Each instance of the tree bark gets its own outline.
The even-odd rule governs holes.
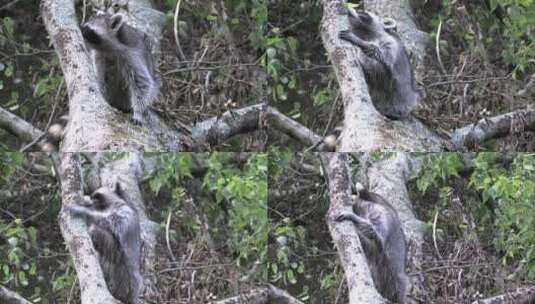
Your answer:
[[[246,293],[241,294],[237,296],[218,301],[211,302],[214,304],[238,304],[242,303],[255,304],[267,304],[271,303],[284,304],[302,304],[304,303],[293,297],[287,292],[272,285],[267,286],[269,287],[256,288],[251,290]]]
[[[42,136],[43,132],[21,118],[17,116],[2,108],[0,108],[0,128],[4,129],[23,140],[30,141]]]
[[[489,298],[475,301],[473,304],[506,304],[510,303],[521,304],[527,304],[535,302],[535,286],[530,286],[528,287],[523,287],[507,293]]]
[[[376,111],[372,103],[362,71],[358,64],[357,49],[338,38],[338,32],[348,28],[348,22],[346,17],[345,0],[323,0],[323,17],[320,30],[324,46],[332,63],[339,85],[344,104],[344,122],[337,151],[345,152],[382,150],[399,151],[423,151],[430,152],[443,150],[446,144],[441,138],[414,118],[397,121],[389,120]],[[418,58],[422,58],[424,54],[425,40],[419,31],[410,29],[415,29],[414,23],[409,23],[410,10],[407,1],[401,0],[394,1],[385,0],[381,1],[365,1],[365,9],[370,10],[382,17],[391,12],[397,17],[402,39],[409,50]]]
[[[0,299],[3,303],[10,304],[30,304],[32,303],[28,301],[18,294],[12,291],[1,285],[0,286]]]
[[[142,261],[141,270],[144,277],[144,292],[147,298],[151,298],[156,295],[156,276],[151,274],[154,270],[153,266],[156,262],[156,252],[157,236],[159,225],[155,222],[150,220],[146,214],[146,209],[139,184],[142,180],[145,170],[143,155],[139,153],[135,152],[129,154],[122,158],[105,164],[100,173],[101,186],[113,187],[118,180],[124,189],[128,200],[133,203],[138,213],[140,221],[142,247]]]
[[[421,167],[420,162],[416,155],[400,152],[381,161],[372,164],[365,173],[369,183],[368,187],[370,191],[374,192],[386,198],[398,213],[408,245],[408,272],[419,273],[423,271],[422,265],[423,259],[422,246],[424,242],[424,236],[425,224],[416,218],[412,209],[412,205],[406,184],[410,181],[410,176],[417,176]],[[420,299],[425,295],[423,278],[418,276],[412,276],[411,281],[412,287],[411,296]]]
[[[151,119],[154,123],[148,124],[142,127],[133,125],[125,114],[110,106],[106,101],[99,86],[94,68],[90,59],[80,31],[73,0],[44,0],[41,5],[42,16],[47,30],[58,54],[68,90],[69,96],[69,118],[61,150],[65,152],[115,150],[113,151],[127,151],[146,150],[155,151],[180,150],[180,135],[168,127],[154,114]],[[164,20],[164,14],[151,8],[150,2],[145,0],[130,0],[128,4],[130,20],[130,24],[148,34],[154,44],[154,49],[159,49],[159,42]]]
[[[452,141],[456,147],[461,148],[466,147],[472,149],[476,147],[480,144],[490,139],[493,139],[505,136],[515,132],[522,132],[526,130],[535,131],[535,110],[521,110],[487,118],[482,119],[476,123],[458,129],[453,132]]]
[[[147,218],[139,184],[144,173],[144,168],[142,155],[137,153],[129,153],[118,159],[109,162],[103,165],[99,172],[93,173],[98,175],[102,186],[112,188],[116,182],[120,182],[129,201],[132,202],[138,212],[140,222],[142,246],[142,273],[144,277],[144,292],[147,298],[152,298],[156,293],[155,275],[151,275],[156,259],[156,249],[158,225],[154,222]],[[108,291],[99,263],[84,221],[80,219],[71,217],[62,210],[60,218],[60,225],[63,236],[73,257],[81,288],[82,304],[98,303],[118,303]],[[61,153],[61,170],[62,198],[63,204],[77,204],[82,200],[83,188],[79,155],[74,153]],[[91,170],[97,170],[94,166]]]
[[[339,153],[321,153],[322,164],[326,173],[328,184],[330,202],[330,206],[327,215],[327,222],[331,236],[336,247],[340,258],[341,264],[344,270],[349,292],[349,304],[372,303],[379,304],[387,302],[378,292],[374,286],[370,270],[357,233],[353,223],[346,221],[337,222],[335,219],[342,211],[347,212],[352,212],[352,206],[350,176],[348,169],[348,163],[347,154]]]
[[[81,291],[81,302],[84,304],[121,303],[112,297],[108,289],[101,269],[97,255],[90,238],[87,228],[83,219],[70,216],[67,212],[62,209],[59,220],[61,232],[73,259]],[[63,153],[61,156],[61,164],[60,168],[62,205],[75,204],[80,204],[83,198],[81,168],[79,154],[75,153]]]

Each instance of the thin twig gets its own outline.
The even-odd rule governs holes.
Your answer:
[[[446,71],[442,62],[440,54],[440,37],[442,25],[442,19],[440,19],[437,31],[436,39],[435,43],[437,59],[441,70],[443,74],[446,74]]]
[[[174,17],[174,27],[173,27],[175,43],[176,43],[179,57],[181,61],[185,61],[187,59],[186,58],[181,47],[178,35],[178,29],[179,23],[178,19],[180,8],[181,0],[178,0],[175,8]]]
[[[172,213],[173,212],[169,212],[166,223],[165,230],[166,243],[168,251],[172,260],[172,262],[176,262],[176,259],[170,245],[169,230]]]
[[[10,8],[16,4],[16,3],[20,1],[21,0],[14,0],[9,3],[5,4],[4,6],[0,7],[0,11],[6,10]]]

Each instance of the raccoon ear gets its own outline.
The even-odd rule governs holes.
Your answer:
[[[117,195],[121,196],[120,195],[123,191],[119,182],[120,181],[117,181],[114,186],[114,191]]]
[[[395,20],[391,18],[384,18],[383,21],[383,25],[385,30],[390,31],[394,31],[394,33],[397,29],[397,25]]]
[[[121,28],[124,23],[124,19],[122,15],[120,14],[114,14],[111,18],[111,27],[112,31],[116,32]]]
[[[102,194],[103,193],[98,192],[94,192],[96,193],[93,193],[90,197],[91,202],[94,203],[96,201],[102,201],[104,198]]]
[[[128,199],[127,198],[127,196],[124,190],[119,181],[117,181],[115,185],[115,187],[114,191],[118,196],[124,200]]]

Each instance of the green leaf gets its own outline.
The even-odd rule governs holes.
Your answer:
[[[7,69],[5,69],[4,74],[5,76],[9,78],[13,75],[14,69],[14,68],[13,64],[8,64]]]
[[[3,20],[3,24],[7,34],[11,39],[13,37],[14,29],[14,24],[13,20],[9,17],[6,17],[1,20]]]
[[[24,271],[19,271],[18,276],[19,281],[21,285],[26,286],[28,285],[28,282],[26,274]]]

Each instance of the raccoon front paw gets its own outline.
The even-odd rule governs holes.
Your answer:
[[[351,214],[344,213],[339,215],[338,215],[335,220],[338,222],[340,222],[346,220],[351,220],[352,218]]]
[[[143,125],[143,119],[141,117],[134,115],[131,120],[134,125],[138,125],[139,126]]]
[[[347,30],[344,30],[339,32],[339,38],[343,40],[351,42],[352,41],[351,37],[352,35],[351,31]]]

